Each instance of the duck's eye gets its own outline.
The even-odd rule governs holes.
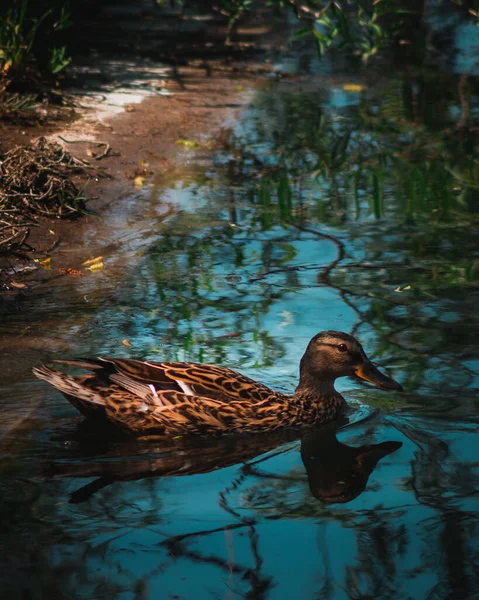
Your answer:
[[[338,346],[338,350],[341,352],[347,352],[348,350],[347,345],[345,344],[339,344]]]

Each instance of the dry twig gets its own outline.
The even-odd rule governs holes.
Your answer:
[[[0,221],[2,225],[0,232],[0,252],[3,253],[18,249],[26,239],[25,233],[35,222],[39,215],[51,217],[76,217],[84,212],[86,199],[83,195],[83,189],[79,189],[74,181],[74,176],[97,176],[98,172],[88,163],[75,158],[60,145],[41,137],[29,146],[17,146],[0,158]]]

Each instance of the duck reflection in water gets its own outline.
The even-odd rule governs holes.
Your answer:
[[[318,435],[318,432],[306,432],[301,439],[301,457],[307,473],[309,486],[312,494],[323,503],[343,503],[351,501],[358,496],[365,490],[369,477],[381,459],[397,450],[403,445],[399,441],[390,441],[357,447],[349,446],[340,442],[337,438],[334,431],[330,431],[326,436]]]
[[[343,503],[351,501],[365,490],[369,477],[380,460],[400,448],[401,442],[391,441],[355,447],[342,443],[336,437],[338,426],[344,422],[304,431],[285,430],[271,434],[248,436],[228,436],[220,438],[187,438],[183,439],[159,438],[113,441],[94,439],[94,443],[99,443],[102,447],[91,447],[92,438],[85,439],[82,434],[78,439],[78,449],[83,456],[77,460],[50,463],[48,476],[56,477],[80,477],[97,478],[72,493],[69,502],[79,503],[89,500],[96,492],[115,482],[140,480],[146,478],[200,474],[243,463],[242,469],[247,476],[285,479],[284,475],[264,474],[256,470],[260,464],[270,458],[273,451],[280,454],[292,449],[290,444],[300,439],[301,458],[305,468],[311,493],[323,503]],[[96,461],[91,455],[92,451],[102,457]],[[91,456],[85,459],[86,442]]]

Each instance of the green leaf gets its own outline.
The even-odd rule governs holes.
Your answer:
[[[347,147],[351,136],[351,131],[348,131],[345,135],[340,137],[335,143],[332,150],[331,157],[331,162],[332,168],[338,168],[345,161]]]
[[[372,199],[373,211],[376,218],[379,219],[383,216],[383,188],[384,178],[383,174],[373,167],[369,167],[369,171],[371,172],[373,181],[373,192]]]
[[[291,41],[304,37],[307,35],[311,35],[312,31],[312,27],[305,27],[297,30],[291,35],[290,40]]]

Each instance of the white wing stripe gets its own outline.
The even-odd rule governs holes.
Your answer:
[[[155,388],[152,384],[149,384],[149,387],[154,398],[157,402],[161,404],[161,402],[158,396],[157,392]]]
[[[191,396],[195,395],[190,386],[188,385],[184,382],[180,380],[175,380],[176,382],[182,390],[187,396]]]

